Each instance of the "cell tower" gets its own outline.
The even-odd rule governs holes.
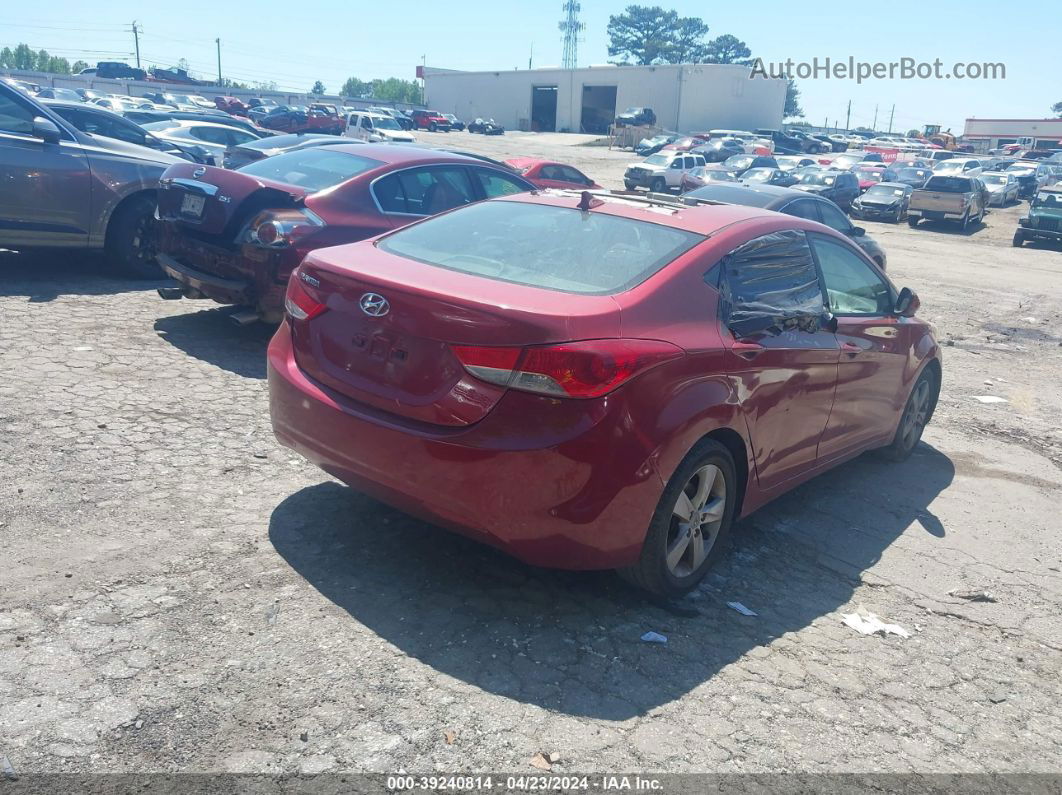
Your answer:
[[[585,28],[585,24],[578,21],[578,14],[581,9],[580,3],[575,0],[566,0],[561,8],[565,13],[565,19],[558,24],[559,29],[564,33],[563,60],[563,69],[573,69],[577,68],[579,35]]]

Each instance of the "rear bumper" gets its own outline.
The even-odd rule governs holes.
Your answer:
[[[209,244],[183,234],[170,222],[163,222],[158,262],[170,277],[184,285],[219,303],[255,307],[267,318],[278,318],[282,310],[286,285],[286,276],[294,266],[287,258],[298,256],[288,250],[254,250],[255,259],[249,257],[243,247],[231,249]]]
[[[908,212],[909,217],[920,218],[927,220],[961,220],[965,214],[965,210],[957,213],[939,210],[934,210],[914,208],[910,208]]]
[[[1056,241],[1062,240],[1062,231],[1049,230],[1027,227],[1019,227],[1016,234],[1020,234],[1021,237],[1028,240],[1037,239],[1055,240]]]
[[[409,424],[394,416],[378,414],[310,379],[294,361],[290,324],[283,322],[270,344],[267,358],[272,426],[278,441],[356,489],[408,513],[489,544],[531,564],[568,569],[604,569],[628,565],[636,561],[663,486],[644,443],[623,424],[627,409],[623,400],[556,401],[510,390],[485,419],[461,429]],[[542,416],[549,411],[549,423],[529,423],[528,417]]]

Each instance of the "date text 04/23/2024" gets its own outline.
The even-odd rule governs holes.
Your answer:
[[[524,775],[493,776],[489,775],[426,776],[396,775],[387,777],[386,784],[388,790],[392,792],[421,790],[458,792],[500,790],[535,792],[597,791],[638,791],[649,792],[663,790],[663,784],[658,779],[636,775],[605,775],[597,777],[580,776]]]

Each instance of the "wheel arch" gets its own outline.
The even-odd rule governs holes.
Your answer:
[[[735,518],[741,516],[743,501],[747,490],[750,471],[748,449],[745,439],[739,433],[728,427],[721,427],[707,433],[697,443],[707,440],[715,441],[725,447],[733,459],[738,480],[738,490],[734,513]]]
[[[111,243],[111,238],[114,220],[119,217],[126,207],[141,198],[148,198],[155,202],[157,195],[157,188],[144,188],[132,192],[120,199],[111,209],[106,220],[104,228],[104,246],[109,247]]]

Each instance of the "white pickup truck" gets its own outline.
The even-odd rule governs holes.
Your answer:
[[[415,138],[411,132],[402,129],[392,117],[365,111],[355,111],[348,114],[344,136],[370,142],[388,142],[411,143],[415,142]]]
[[[629,165],[624,175],[624,183],[627,190],[633,190],[639,187],[647,188],[652,192],[662,193],[675,189],[681,189],[684,174],[695,168],[705,166],[706,161],[703,155],[689,152],[663,150],[648,157],[643,161]]]

